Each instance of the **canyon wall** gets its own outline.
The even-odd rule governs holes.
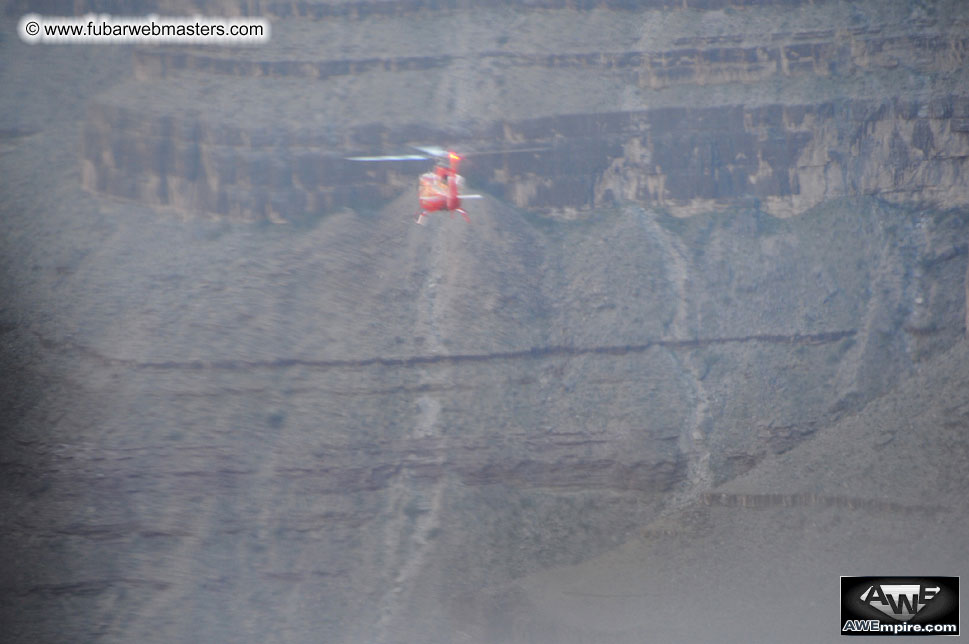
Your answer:
[[[737,641],[783,641],[746,601],[753,594],[783,596],[800,606],[772,613],[788,617],[829,591],[864,546],[870,570],[903,551],[918,570],[955,570],[966,561],[966,395],[967,189],[966,14],[963,2],[434,2],[154,3],[159,13],[253,14],[273,19],[273,39],[258,47],[39,48],[0,38],[4,58],[0,145],[3,364],[3,508],[0,617],[14,640],[221,641],[645,641],[657,624],[646,604],[675,586],[684,607],[707,589],[735,588]],[[467,147],[467,183],[484,198],[468,204],[472,223],[442,215],[415,227],[415,178],[430,162],[359,163],[347,156],[407,152],[417,143]],[[831,628],[807,613],[787,634],[818,642]],[[609,567],[598,556],[628,552],[636,539],[657,550]],[[582,579],[607,577],[598,587],[553,583],[572,564]],[[610,624],[596,623],[625,591],[639,592]],[[678,638],[675,623],[698,625],[692,618],[668,621],[671,641],[708,641],[718,633]],[[124,1],[75,8],[137,12]]]
[[[276,37],[267,44],[243,48],[142,47],[134,52],[135,79],[108,91],[90,104],[81,153],[83,186],[97,192],[175,208],[189,214],[209,213],[244,219],[284,219],[329,213],[344,207],[375,207],[414,187],[420,163],[364,164],[346,160],[354,154],[400,153],[417,144],[452,145],[470,152],[466,172],[473,185],[522,208],[568,216],[616,203],[635,203],[686,215],[730,205],[752,206],[782,218],[803,212],[831,197],[870,195],[894,201],[952,207],[968,203],[969,97],[964,91],[968,38],[946,3],[929,12],[901,11],[896,4],[878,13],[858,9],[839,22],[847,9],[837,3],[821,3],[816,29],[790,30],[775,3],[758,11],[759,3],[707,3],[684,11],[677,3],[495,6],[475,8],[416,2],[277,5],[218,5],[216,13],[271,16]],[[591,33],[571,41],[556,34],[557,25],[586,16]],[[442,34],[442,46],[429,54],[409,39]],[[196,10],[176,3],[159,10],[176,13]],[[306,21],[324,30],[315,43]],[[670,22],[681,29],[655,33]]]

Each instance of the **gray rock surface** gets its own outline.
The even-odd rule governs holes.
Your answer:
[[[272,47],[247,52],[169,50],[28,46],[4,35],[0,73],[0,424],[0,618],[9,641],[205,641],[452,642],[827,641],[837,639],[837,576],[844,574],[966,574],[967,386],[965,331],[969,226],[960,174],[940,171],[928,186],[908,170],[931,162],[963,164],[955,113],[960,45],[911,65],[927,74],[891,97],[834,81],[818,99],[867,110],[858,122],[835,110],[824,124],[789,126],[803,95],[775,109],[761,78],[684,79],[672,107],[703,96],[698,109],[665,112],[675,123],[699,123],[706,108],[745,125],[723,129],[723,141],[752,140],[751,113],[779,121],[761,133],[804,132],[834,150],[862,132],[855,178],[873,190],[805,189],[795,216],[774,217],[768,202],[739,191],[723,201],[660,202],[635,190],[648,155],[703,137],[694,127],[668,128],[666,147],[627,142],[598,181],[614,194],[594,207],[523,208],[528,180],[481,179],[487,196],[469,206],[473,223],[434,215],[425,227],[413,226],[413,175],[398,169],[374,176],[379,205],[308,212],[260,210],[245,200],[219,217],[194,202],[118,192],[90,184],[107,168],[171,187],[175,165],[149,145],[265,133],[267,145],[215,143],[227,168],[277,167],[275,177],[300,176],[300,144],[263,127],[262,113],[305,114],[298,98],[311,89],[285,65],[267,78],[252,75],[251,60],[298,60],[314,31],[282,17]],[[496,9],[479,22],[450,8],[432,19],[488,32],[508,23],[508,55],[529,57],[494,78],[572,79],[576,106],[587,82],[603,91],[602,63],[544,62],[535,38],[548,33],[559,54],[646,49],[628,11],[606,6],[583,13],[551,6],[534,10]],[[777,39],[840,39],[823,31],[852,11],[845,2],[728,8],[712,2],[706,10],[649,9],[656,50]],[[859,3],[856,25],[893,24],[897,47],[926,49],[925,30],[954,35],[966,20],[949,5],[892,4],[883,13]],[[326,101],[350,111],[355,90],[385,92],[407,72],[366,68]],[[379,33],[424,16],[417,2],[362,4],[376,13],[351,18]],[[509,127],[556,126],[555,96],[536,94],[549,113],[510,101]],[[570,127],[623,121],[631,107],[601,94]],[[383,38],[369,56],[378,62],[428,52]],[[412,132],[380,102],[372,118],[390,131]],[[469,49],[435,73],[460,85],[454,71],[483,52]],[[600,161],[572,129],[576,164]],[[213,110],[185,120],[208,86]],[[598,27],[568,37],[578,14]],[[347,56],[364,55],[361,41],[346,35]],[[905,117],[908,100],[931,111]],[[337,14],[353,4],[312,4]],[[278,97],[269,101],[230,102],[245,95]],[[319,19],[332,38],[349,33]],[[945,77],[928,74],[945,59]],[[907,193],[895,201],[883,186]]]
[[[784,217],[802,213],[830,198],[869,195],[888,200],[950,208],[968,204],[969,112],[966,11],[958,0],[918,6],[908,2],[700,2],[688,10],[671,2],[642,3],[485,3],[480,6],[397,1],[378,3],[251,4],[230,2],[205,6],[229,13],[273,17],[273,38],[267,45],[243,48],[145,47],[134,52],[135,77],[100,92],[89,108],[82,148],[82,180],[86,189],[193,212],[203,211],[243,219],[291,220],[312,213],[386,202],[412,186],[413,164],[402,163],[371,167],[344,159],[353,154],[400,151],[410,144],[455,145],[487,154],[470,159],[466,169],[478,185],[506,202],[562,217],[630,201],[687,215],[740,204]],[[190,13],[198,7],[172,1],[169,11]]]

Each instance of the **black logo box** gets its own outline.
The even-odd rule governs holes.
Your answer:
[[[841,620],[839,628],[843,635],[859,635],[863,636],[880,635],[959,635],[960,604],[959,595],[959,577],[939,576],[916,577],[912,576],[883,577],[869,576],[842,576],[841,581]],[[861,598],[874,587],[880,590],[882,585],[917,585],[924,588],[936,588],[940,589],[926,603],[924,607],[908,620],[898,619],[872,606]],[[843,631],[846,622],[868,622],[872,620],[893,626],[898,624],[921,625],[923,629],[919,631],[909,628],[900,631],[886,632]],[[955,625],[955,631],[940,632],[924,630],[925,625]],[[903,612],[907,612],[908,606],[897,606]]]

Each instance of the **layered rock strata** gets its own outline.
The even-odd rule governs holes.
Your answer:
[[[665,7],[548,6],[471,8],[412,2],[219,7],[224,11],[273,16],[274,41],[246,49],[142,48],[133,56],[136,79],[101,95],[91,106],[81,149],[83,185],[92,191],[193,212],[278,221],[341,209],[373,207],[413,188],[420,164],[367,165],[345,160],[350,155],[400,152],[417,143],[451,145],[489,154],[472,157],[465,170],[475,186],[523,208],[573,215],[617,202],[634,202],[684,215],[732,204],[752,205],[777,216],[791,216],[833,197],[863,195],[949,207],[969,203],[969,97],[966,93],[967,19],[957,4],[940,4],[931,12],[911,13],[906,5],[825,3],[811,14],[813,29],[756,29],[781,23],[781,7],[742,6],[742,11],[688,10]],[[560,33],[576,20],[588,21],[589,31],[571,42]],[[433,52],[426,48],[428,34],[449,34]],[[192,10],[173,3],[171,12]]]

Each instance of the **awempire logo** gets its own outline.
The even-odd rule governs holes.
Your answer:
[[[959,577],[841,577],[841,635],[959,635]]]

